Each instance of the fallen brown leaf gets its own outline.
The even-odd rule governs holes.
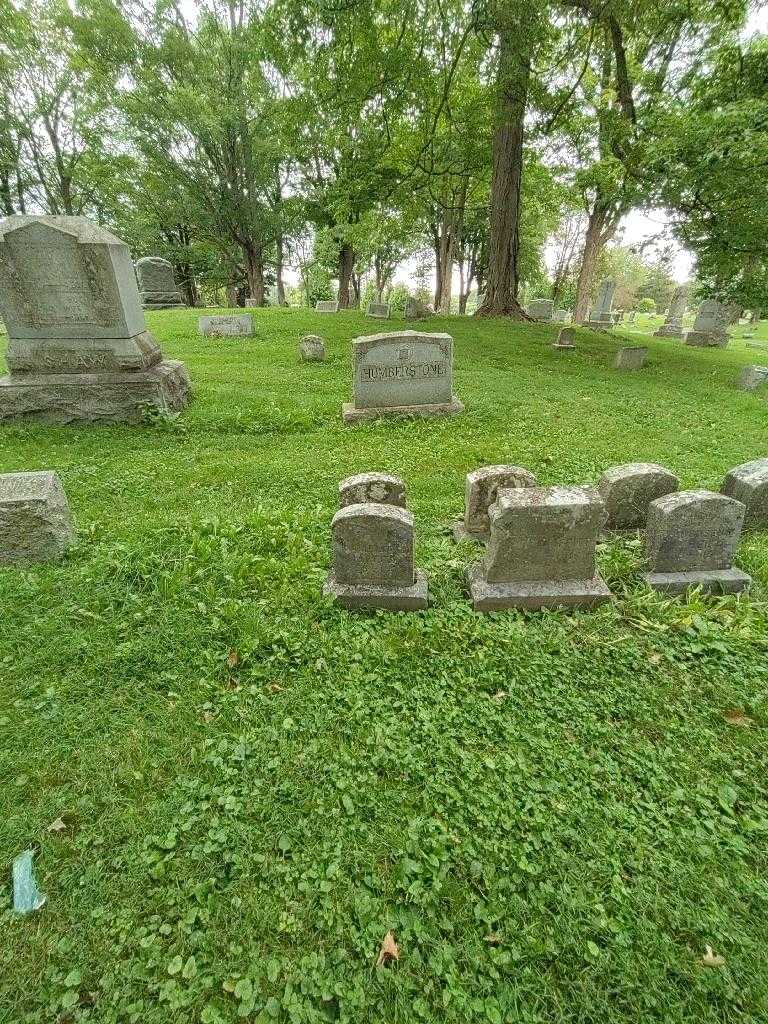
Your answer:
[[[728,724],[738,727],[748,728],[754,725],[754,720],[745,714],[745,712],[739,709],[728,709],[724,714],[724,718]]]
[[[490,933],[485,936],[483,941],[490,945],[497,946],[501,944],[502,938],[500,934],[496,933]]]
[[[66,830],[67,826],[63,819],[60,817],[55,820],[48,826],[47,831],[54,833],[57,833]]]
[[[399,961],[399,949],[394,937],[393,931],[388,931],[382,942],[376,963],[376,966],[382,966],[394,961]]]
[[[725,965],[725,958],[719,954],[715,954],[710,945],[705,945],[705,953],[701,959],[701,963],[705,966],[715,968],[721,967]]]
[[[235,650],[231,650],[228,655],[226,660],[229,667],[233,668],[237,666],[240,660],[239,653]]]

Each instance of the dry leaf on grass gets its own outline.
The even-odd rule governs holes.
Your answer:
[[[239,653],[235,650],[231,650],[228,655],[226,660],[229,667],[233,668],[237,666],[240,660]]]
[[[54,833],[57,833],[66,830],[67,826],[63,819],[59,817],[51,823],[48,827],[47,831]]]
[[[728,724],[738,727],[748,728],[754,725],[754,720],[745,714],[744,710],[736,709],[728,709],[724,714],[724,718]]]
[[[707,945],[705,947],[705,953],[701,959],[701,963],[705,966],[715,968],[725,966],[725,958],[718,954],[715,954],[711,946]]]
[[[485,936],[483,941],[492,946],[497,946],[501,944],[502,938],[500,934],[494,932],[489,934]]]
[[[390,931],[386,933],[382,943],[375,966],[383,966],[393,961],[399,961],[399,949],[394,937],[394,933]]]

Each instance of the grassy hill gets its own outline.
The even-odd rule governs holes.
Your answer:
[[[409,1022],[759,1022],[768,1014],[765,735],[768,680],[768,533],[745,537],[737,561],[756,581],[747,599],[666,601],[642,587],[642,547],[632,538],[601,546],[600,567],[616,598],[598,612],[475,615],[470,608],[463,576],[478,549],[452,543],[446,524],[461,515],[465,472],[487,462],[527,466],[543,484],[594,482],[609,464],[660,461],[690,486],[718,488],[727,468],[768,454],[768,396],[735,389],[741,366],[768,359],[738,336],[727,350],[702,350],[644,336],[660,319],[603,335],[579,330],[576,353],[552,351],[556,327],[435,316],[424,329],[448,330],[455,338],[455,390],[467,412],[454,419],[342,426],[339,408],[351,391],[350,338],[384,329],[355,312],[328,315],[296,310],[255,310],[256,338],[210,340],[196,336],[197,311],[168,311],[147,316],[167,355],[186,360],[195,386],[194,402],[178,420],[137,427],[0,425],[0,471],[54,468],[63,480],[79,529],[77,547],[57,566],[0,570],[0,862],[33,844],[45,907],[23,920],[11,914],[9,884],[0,894],[0,1022]],[[321,598],[338,480],[368,469],[403,475],[416,521],[418,563],[429,575],[433,607],[420,614],[345,613]],[[636,374],[611,369],[616,348],[648,341],[650,362]],[[315,331],[329,343],[325,364],[299,364],[297,341]],[[399,945],[400,962],[375,968],[380,942],[391,929]],[[724,967],[702,965],[706,945],[725,958]]]

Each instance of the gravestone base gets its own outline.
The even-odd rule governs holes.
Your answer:
[[[140,296],[144,310],[172,309],[177,308],[185,308],[180,293],[170,292],[141,292]]]
[[[410,586],[397,587],[370,585],[352,585],[338,582],[333,573],[329,574],[323,587],[323,593],[334,598],[337,603],[350,610],[365,608],[412,611],[426,609],[428,605],[428,584],[426,574],[421,570],[415,569],[415,583]]]
[[[474,611],[491,611],[518,608],[531,610],[562,607],[593,608],[610,600],[611,595],[607,586],[600,576],[585,580],[541,580],[492,583],[486,580],[481,562],[468,569],[468,578]]]
[[[587,327],[592,330],[607,331],[613,327],[613,320],[608,320],[602,321],[588,320],[585,325]]]
[[[684,338],[685,345],[696,347],[711,347],[726,348],[731,338],[727,335],[721,335],[698,331],[689,331]]]
[[[413,416],[423,418],[458,415],[464,411],[464,405],[455,395],[449,403],[430,404],[406,406],[357,409],[353,403],[343,403],[342,408],[342,416],[345,423],[350,424],[382,418]]]
[[[681,595],[698,586],[705,594],[732,594],[746,591],[751,583],[751,577],[736,568],[728,569],[662,573],[648,573],[644,575],[645,582],[654,590],[671,595]]]
[[[472,532],[467,529],[463,520],[458,520],[451,523],[451,528],[454,539],[457,543],[468,540],[483,544],[487,544],[490,538],[490,532]]]
[[[165,412],[181,411],[189,400],[190,382],[185,365],[177,360],[164,360],[146,370],[133,372],[108,372],[85,374],[16,374],[0,379],[0,420],[27,416],[51,423],[68,423],[76,421],[141,423],[148,405]]]
[[[676,327],[672,325],[666,325],[662,324],[653,334],[654,337],[661,337],[682,338],[684,337],[684,333],[681,328]]]

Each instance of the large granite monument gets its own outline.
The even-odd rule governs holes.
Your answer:
[[[173,268],[170,262],[160,257],[153,256],[140,259],[136,264],[136,272],[140,296],[144,308],[150,310],[182,307],[184,303],[175,282]]]
[[[9,344],[6,357],[10,375],[0,380],[0,420],[27,415],[53,422],[92,421],[139,422],[149,406],[166,412],[182,409],[188,401],[190,384],[184,363],[164,359],[155,338],[147,331],[128,246],[110,232],[84,218],[18,215],[0,221],[0,310],[8,328]]]
[[[654,337],[670,337],[683,338],[682,319],[686,311],[689,291],[687,287],[681,285],[674,293],[663,324],[654,333]]]
[[[685,335],[685,345],[699,347],[716,347],[725,348],[728,344],[730,339],[727,330],[729,324],[730,312],[729,307],[715,300],[710,299],[702,302],[693,325],[692,330]]]
[[[409,415],[422,416],[455,415],[465,408],[452,392],[453,340],[449,334],[403,331],[359,337],[353,340],[353,402],[343,404],[342,413],[345,422],[350,423],[386,416]]]

